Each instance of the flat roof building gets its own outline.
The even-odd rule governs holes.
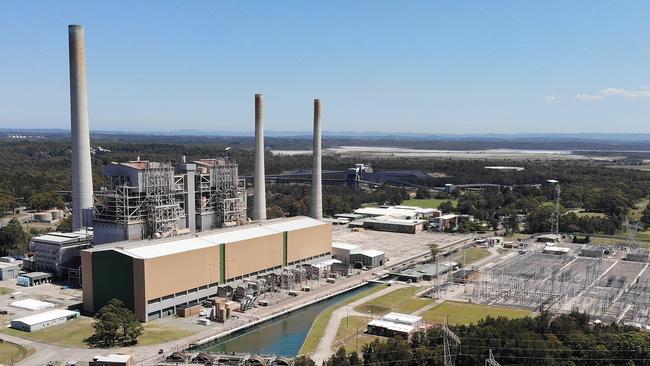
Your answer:
[[[45,312],[21,318],[15,319],[11,321],[11,327],[15,329],[31,332],[57,325],[62,324],[79,317],[79,313],[78,312],[62,309],[56,309]]]
[[[414,316],[410,315],[391,312],[387,314],[380,319],[373,320],[367,324],[367,332],[370,334],[389,337],[393,337],[397,336],[405,338],[409,338],[411,334],[419,328],[421,324],[422,318],[418,316]]]
[[[360,250],[350,254],[350,263],[361,263],[364,267],[371,268],[375,268],[381,266],[385,264],[385,253],[378,250],[371,249],[367,250]]]
[[[330,224],[306,217],[296,217],[264,221],[256,224],[204,232],[195,236],[133,242],[122,242],[82,251],[83,293],[83,307],[85,311],[95,312],[114,298],[119,299],[134,312],[139,320],[147,321],[175,313],[177,306],[197,303],[217,294],[218,286],[274,271],[284,267],[330,257],[332,241],[332,228]]]
[[[69,277],[69,271],[72,270],[76,274],[78,273],[80,264],[80,250],[90,246],[93,236],[92,230],[81,230],[70,233],[54,232],[41,235],[32,238],[30,245],[30,249],[34,254],[30,268],[39,271],[49,272],[59,276]]]
[[[427,220],[415,219],[399,219],[388,216],[379,216],[377,217],[363,219],[363,228],[372,230],[393,232],[414,234],[422,231]]]
[[[360,247],[357,245],[336,242],[332,244],[332,254],[333,258],[337,259],[344,263],[350,263],[350,255],[359,251]]]
[[[18,276],[20,268],[17,262],[4,262],[0,261],[0,281],[14,279]]]
[[[131,358],[132,360],[132,355],[118,354],[111,354],[104,356],[101,355],[94,356],[92,361],[89,362],[89,366],[130,366],[132,363]]]

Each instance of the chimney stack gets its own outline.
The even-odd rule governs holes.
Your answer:
[[[321,145],[321,104],[320,99],[314,99],[314,114],[313,137],[313,158],[312,181],[311,217],[315,219],[322,219],[322,173],[321,160],[322,156]]]
[[[87,96],[86,64],[85,59],[84,28],[80,25],[69,25],[69,57],[70,79],[71,124],[72,146],[72,230],[78,230],[84,226],[82,210],[93,207],[93,191],[90,148]]]
[[[255,94],[255,162],[254,185],[254,194],[253,221],[266,220],[265,168],[264,157],[264,133],[263,110],[263,96],[260,94]]]

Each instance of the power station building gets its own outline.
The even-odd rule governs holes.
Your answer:
[[[112,163],[103,167],[103,174],[109,179],[109,185],[95,194],[96,202],[93,221],[94,237],[94,244],[100,244],[131,240],[141,240],[147,238],[159,238],[194,232],[239,225],[246,222],[246,196],[244,180],[238,178],[238,165],[227,157],[215,159],[203,159],[190,163],[183,162],[174,167],[170,164],[139,160],[122,163]]]
[[[205,232],[198,235],[136,242],[122,242],[93,248],[82,251],[83,307],[85,311],[95,312],[114,298],[121,300],[144,322],[175,313],[177,307],[197,303],[216,295],[219,287],[226,284],[235,284],[246,278],[251,278],[287,267],[331,257],[332,246],[332,229],[330,224],[306,217],[269,220],[254,224]]]

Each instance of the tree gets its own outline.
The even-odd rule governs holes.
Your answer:
[[[2,255],[6,255],[17,252],[24,252],[27,250],[27,246],[31,237],[23,228],[19,221],[12,219],[9,223],[0,229],[0,252]]]
[[[648,225],[650,225],[650,205],[648,205],[644,210],[640,219],[643,222]]]
[[[437,244],[433,243],[431,243],[428,245],[429,251],[430,249],[430,254],[432,262],[435,262],[440,252],[440,250]]]
[[[294,366],[316,366],[315,362],[310,358],[310,357],[302,355],[304,356],[300,356],[294,359]]]
[[[64,218],[64,219],[60,221],[56,228],[56,231],[63,232],[72,232],[72,216],[69,216]]]
[[[325,362],[325,366],[350,366],[350,361],[347,355],[346,351],[344,347],[340,347],[335,354],[330,357],[330,359]]]
[[[450,201],[445,201],[440,203],[438,209],[443,212],[452,212],[454,209],[453,203]]]
[[[0,218],[5,212],[9,212],[13,210],[16,205],[16,201],[14,196],[9,194],[4,193],[0,193]]]
[[[431,193],[429,189],[423,188],[418,188],[416,192],[416,199],[430,199],[431,197]]]
[[[28,203],[29,207],[36,210],[44,210],[52,208],[64,208],[64,203],[61,197],[57,193],[53,192],[45,192],[43,193],[37,193],[33,195],[29,198]]]
[[[122,301],[116,299],[112,299],[103,307],[99,311],[93,324],[95,331],[94,335],[89,338],[88,342],[95,345],[106,346],[123,345],[121,346],[131,345],[137,343],[137,338],[143,333],[143,328],[133,312],[127,308]]]

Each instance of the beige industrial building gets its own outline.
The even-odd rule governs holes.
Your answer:
[[[290,266],[330,257],[332,244],[332,229],[330,224],[306,217],[295,217],[282,219],[270,220],[255,224],[206,232],[195,236],[133,242],[122,242],[82,251],[83,307],[85,311],[95,312],[114,298],[119,299],[134,311],[139,320],[147,321],[175,313],[176,307],[199,302],[216,295],[219,286]]]

